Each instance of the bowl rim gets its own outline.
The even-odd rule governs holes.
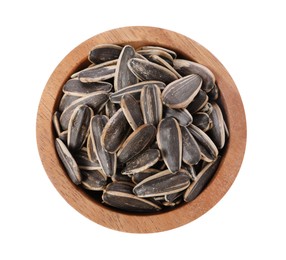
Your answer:
[[[204,214],[220,201],[232,185],[240,169],[245,152],[247,131],[245,114],[243,104],[238,90],[233,80],[226,69],[214,55],[201,45],[188,37],[176,32],[156,27],[142,26],[131,26],[113,29],[94,36],[81,43],[65,56],[55,69],[48,80],[42,94],[38,108],[36,124],[36,135],[38,150],[45,171],[53,185],[65,200],[75,209],[83,215],[98,224],[115,230],[134,233],[149,233],[169,230],[186,224],[196,219]],[[70,76],[73,73],[87,61],[87,55],[93,46],[101,43],[130,44],[136,48],[143,45],[157,45],[171,49],[183,56],[208,67],[214,74],[221,93],[221,100],[228,125],[230,134],[227,147],[218,169],[210,183],[196,199],[173,210],[149,215],[131,214],[111,209],[100,204],[91,199],[87,194],[69,180],[62,165],[57,156],[54,144],[54,132],[52,124],[52,117],[59,100],[62,86]]]

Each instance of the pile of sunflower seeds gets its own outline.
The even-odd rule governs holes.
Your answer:
[[[73,74],[63,87],[63,94],[56,112],[52,115],[56,134],[55,147],[68,175],[73,183],[85,189],[100,195],[102,202],[110,206],[131,212],[154,212],[194,200],[207,185],[217,170],[225,144],[229,134],[219,103],[219,90],[212,72],[204,66],[192,61],[178,58],[176,53],[172,50],[157,46],[144,46],[136,50],[130,45],[122,46],[111,44],[101,44],[93,48],[88,55],[90,66]]]

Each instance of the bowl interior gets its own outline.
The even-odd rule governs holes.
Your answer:
[[[163,29],[151,27],[126,27],[108,31],[90,38],[71,51],[61,62],[50,77],[43,92],[39,106],[37,120],[37,141],[39,153],[46,172],[54,186],[70,205],[85,216],[99,224],[117,230],[129,232],[154,232],[167,230],[181,226],[194,220],[202,215],[215,205],[224,195],[230,187],[238,173],[244,154],[246,142],[246,125],[243,105],[238,91],[230,75],[220,62],[207,50],[199,44],[183,35]],[[192,60],[208,67],[214,74],[220,90],[220,100],[224,115],[229,128],[230,136],[227,144],[223,152],[224,156],[216,173],[209,184],[204,190],[194,201],[184,204],[172,210],[153,214],[137,214],[120,211],[104,205],[92,195],[73,184],[67,176],[63,167],[57,156],[54,145],[55,135],[52,122],[52,116],[57,107],[62,96],[62,87],[72,74],[88,65],[87,55],[92,47],[102,43],[112,43],[122,45],[130,44],[135,48],[145,45],[156,45],[174,50],[180,57]]]

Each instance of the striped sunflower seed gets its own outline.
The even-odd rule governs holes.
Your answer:
[[[133,192],[139,197],[151,197],[165,195],[163,196],[170,194],[179,192],[186,189],[190,184],[190,179],[188,175],[184,172],[179,171],[175,173],[173,173],[168,170],[166,170],[153,175],[145,179],[139,183],[133,188]]]
[[[192,135],[186,127],[181,127],[182,137],[182,145],[183,143],[182,150],[182,161],[189,165],[194,165],[198,163],[200,161],[201,157],[201,152],[199,146],[196,141]]]
[[[80,105],[74,110],[69,122],[68,127],[67,145],[70,150],[73,151],[79,150],[83,145],[88,135],[89,125],[90,120],[93,115],[93,110],[89,107],[85,105]]]
[[[192,74],[198,74],[202,79],[203,80],[202,89],[203,90],[207,92],[211,91],[214,86],[215,82],[215,78],[213,73],[206,67],[201,64],[192,61],[181,59],[176,59],[172,62],[174,63],[174,67],[180,74],[184,76]]]
[[[75,160],[72,155],[69,151],[65,144],[58,138],[56,138],[55,143],[56,150],[68,174],[70,178],[74,184],[78,185],[80,184],[82,179],[80,170]]]
[[[133,194],[132,190],[133,186],[129,183],[121,182],[113,182],[108,185],[104,191],[102,197],[103,202],[113,207],[124,210],[128,211],[137,212],[152,212],[161,210],[161,207],[154,203],[149,200],[142,198],[140,198]]]
[[[166,68],[153,62],[147,61],[141,59],[135,58],[133,58],[128,61],[128,67],[139,80],[144,81],[156,80],[161,81],[167,84],[177,79],[176,75]]]
[[[213,142],[210,137],[199,128],[194,125],[190,124],[192,125],[188,126],[188,129],[192,135],[193,135],[199,146],[201,153],[202,159],[208,162],[210,162],[216,159],[218,155],[218,150],[216,146]]]
[[[150,146],[151,143],[155,140],[156,132],[156,128],[152,125],[145,124],[143,125],[142,125],[133,132],[125,141],[119,150],[117,154],[117,157],[120,162],[124,163],[131,159],[137,155]]]
[[[121,108],[108,120],[102,132],[101,139],[101,144],[103,145],[104,149],[110,153],[115,153],[120,147],[125,140],[129,132],[129,126],[128,121],[127,121],[123,112],[123,109]]]
[[[103,190],[107,183],[107,178],[105,174],[104,174],[99,170],[92,170],[88,171],[84,170],[81,170],[82,177],[82,181],[81,183],[82,185],[85,189],[94,191]]]
[[[101,135],[104,127],[107,123],[108,119],[106,116],[96,115],[94,116],[93,116],[90,122],[90,131],[93,148],[97,156],[99,162],[101,166],[102,170],[106,175],[110,177],[111,176],[116,172],[116,165],[117,161],[116,158],[116,154],[111,154],[106,151],[103,147],[101,143]]]
[[[213,176],[215,173],[219,165],[221,158],[219,155],[214,161],[207,164],[199,173],[194,181],[188,188],[185,192],[184,195],[184,199],[187,203],[193,200],[200,194],[210,181]]]
[[[124,175],[137,173],[145,170],[153,166],[159,159],[160,155],[160,151],[156,149],[149,149],[141,153],[135,157],[126,162],[126,166],[122,173]]]
[[[160,121],[161,121],[162,117],[162,112],[163,108],[162,107],[161,96],[161,92],[158,86],[156,85],[146,85],[148,86],[144,86],[141,92],[140,102],[141,106],[141,110],[143,114],[144,122],[146,124],[151,124],[155,126],[157,126]]]
[[[135,98],[130,94],[126,94],[122,96],[120,104],[123,112],[129,124],[133,130],[137,129],[140,126],[144,124],[143,116],[141,110],[140,106]]]
[[[127,86],[129,86],[137,83],[138,82],[137,78],[130,70],[127,65],[127,63],[130,59],[135,57],[135,51],[133,47],[129,45],[126,45],[122,50],[118,59],[114,79],[114,87],[115,91],[117,91]]]
[[[117,59],[118,59],[119,56],[121,52],[122,48],[121,46],[113,44],[100,44],[96,46],[89,52],[88,57],[89,61],[96,64],[101,63],[112,60]]]
[[[182,155],[182,136],[180,127],[177,121],[174,118],[169,117],[162,119],[158,126],[157,137],[157,142],[162,155],[162,157],[169,170],[174,173],[178,171],[181,167]]]
[[[203,131],[205,132],[209,130],[213,127],[213,122],[209,115],[205,112],[198,112],[193,115],[193,124],[199,128]]]
[[[201,77],[195,74],[190,74],[192,75],[189,75],[174,81],[167,85],[165,89],[163,90],[162,95],[162,100],[165,105],[172,108],[186,108],[193,100],[199,91],[201,87],[202,81]]]
[[[88,83],[101,81],[109,79],[114,77],[116,68],[116,65],[110,65],[108,66],[99,68],[95,66],[88,69],[84,70],[79,73],[78,77],[81,82]]]
[[[207,103],[209,99],[208,96],[205,91],[204,91],[200,89],[199,91],[192,102],[187,106],[187,110],[192,114],[193,114],[201,110]]]
[[[163,112],[164,117],[172,117],[176,119],[181,126],[187,126],[192,123],[193,119],[192,115],[191,115],[187,109],[173,109],[165,106],[164,109],[164,114]]]
[[[80,105],[86,105],[93,109],[95,113],[99,111],[103,108],[105,104],[108,100],[108,93],[104,91],[99,91],[94,93],[93,93],[77,99],[70,104],[62,113],[60,117],[60,123],[63,130],[67,130],[69,121],[74,109]]]
[[[124,88],[111,94],[110,97],[111,102],[116,103],[120,103],[122,96],[126,94],[131,94],[136,100],[140,100],[141,90],[144,88],[142,87],[153,85],[157,85],[161,90],[165,88],[165,83],[158,81],[144,81]]]
[[[210,113],[210,117],[213,123],[213,127],[210,129],[208,133],[211,138],[218,148],[221,149],[224,147],[225,141],[225,131],[223,115],[220,108],[219,107],[216,103],[212,103],[212,105],[213,109],[211,115]]]
[[[63,87],[63,91],[64,93],[69,95],[81,97],[92,93],[97,91],[101,91],[110,92],[112,88],[113,87],[111,83],[102,81],[89,83],[84,83],[79,80],[80,79],[74,78],[76,79],[71,79],[67,81]]]

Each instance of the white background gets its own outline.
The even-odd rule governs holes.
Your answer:
[[[286,221],[285,121],[286,31],[285,1],[178,1],[111,1],[46,1],[0,1],[0,64],[1,68],[0,131],[1,166],[0,207],[0,259],[92,259],[96,258],[113,259],[221,259],[286,259],[285,243]],[[232,76],[240,92],[246,111],[248,130],[247,148],[243,164],[236,180],[226,196],[209,212],[195,221],[177,229],[155,234],[131,234],[110,230],[88,220],[67,204],[50,182],[43,168],[37,151],[35,131],[37,109],[41,94],[52,71],[68,52],[85,40],[107,30],[130,25],[144,25],[160,27],[181,33],[199,42],[213,53],[223,64]]]

